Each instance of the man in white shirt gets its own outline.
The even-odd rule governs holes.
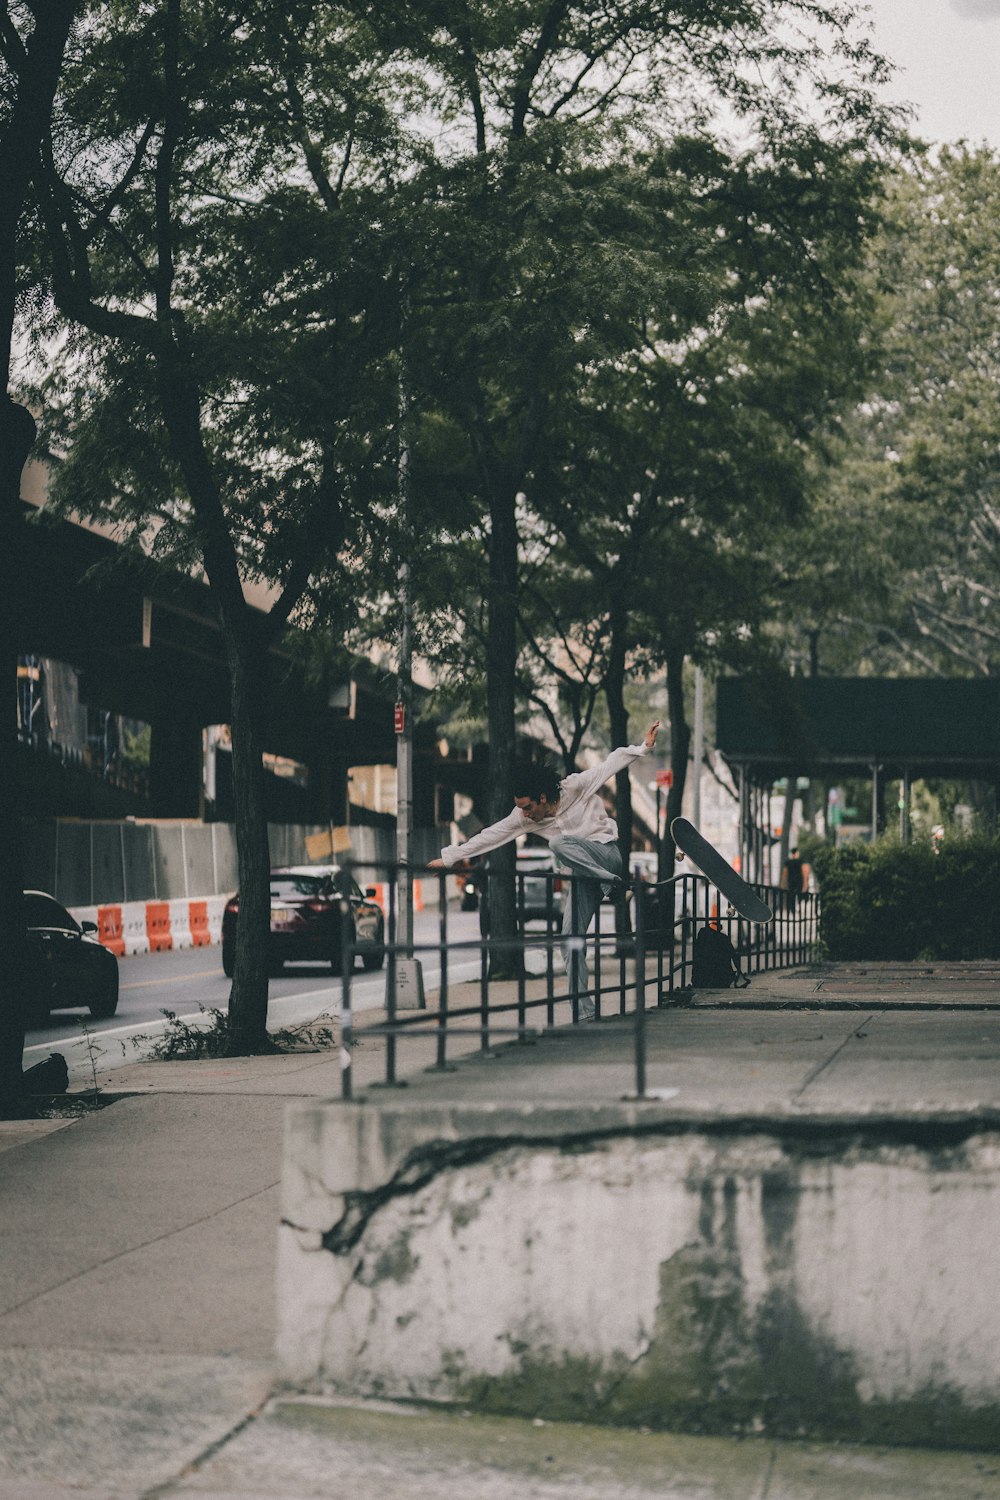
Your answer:
[[[570,980],[570,992],[579,994],[579,1015],[582,1020],[594,1019],[594,998],[587,993],[588,978],[584,937],[602,896],[621,884],[622,872],[617,825],[609,815],[598,792],[610,777],[653,749],[660,724],[658,720],[651,725],[642,744],[616,749],[600,766],[559,779],[550,767],[526,767],[515,773],[513,811],[460,845],[445,846],[439,858],[430,862],[432,868],[456,868],[531,831],[547,840],[558,864],[580,878],[575,881],[564,911],[562,948]]]

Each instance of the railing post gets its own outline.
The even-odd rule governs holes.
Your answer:
[[[555,905],[554,898],[555,892],[554,881],[548,885],[546,904],[546,1023],[549,1028],[554,1027],[555,993],[554,957],[556,940]]]
[[[489,1050],[489,977],[488,973],[489,959],[488,926],[490,873],[484,875],[481,903],[486,905],[481,907],[481,939],[480,1001],[481,1051],[486,1054]],[[482,932],[482,915],[484,911],[487,918],[487,932]]]
[[[645,1098],[646,1086],[645,986],[645,937],[644,916],[639,895],[635,891],[633,901],[636,908],[635,923],[635,965],[636,987],[635,1020],[634,1031],[635,1053],[636,1098]]]
[[[437,1032],[436,1068],[444,1072],[447,1067],[446,1058],[448,1003],[447,917],[447,906],[446,873],[442,871],[438,874],[439,892],[440,983],[439,996],[439,1012]]]
[[[388,1028],[386,1038],[386,1086],[394,1086],[396,1079],[396,1039],[394,1029],[396,1022],[396,978],[397,934],[396,894],[397,868],[393,863],[389,868],[391,878],[388,882],[389,906],[390,956],[387,984],[387,1020]]]
[[[601,970],[602,930],[602,900],[599,894],[595,915],[595,938],[594,953],[593,982],[595,1013],[595,1021],[601,1021],[601,993],[602,989]],[[616,943],[625,935],[618,932],[616,919],[615,936]]]
[[[518,946],[516,950],[517,986],[518,1041],[524,1042],[526,1037],[526,990],[525,963],[528,939],[527,934],[527,914],[525,908],[524,874],[517,876],[520,883],[516,927]],[[546,881],[551,877],[545,876]]]
[[[571,883],[570,890],[571,915],[570,932],[567,945],[568,953],[568,974],[572,1024],[579,1023],[579,969],[576,945],[579,940],[577,933],[579,912],[578,899],[578,876],[572,873],[569,878]]]
[[[352,1040],[351,977],[345,958],[342,969],[341,1033],[340,1038],[341,1088],[342,1099],[349,1101],[352,1097]],[[340,904],[341,926],[341,952],[345,957],[350,947],[350,903],[343,898]]]

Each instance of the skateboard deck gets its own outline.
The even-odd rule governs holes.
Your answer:
[[[772,911],[747,883],[687,819],[680,817],[671,822],[671,834],[675,843],[699,868],[742,917],[750,921],[763,924],[772,921]]]

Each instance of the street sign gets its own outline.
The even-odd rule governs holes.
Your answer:
[[[394,730],[396,735],[402,735],[405,731],[405,705],[401,702],[396,702],[394,712]]]

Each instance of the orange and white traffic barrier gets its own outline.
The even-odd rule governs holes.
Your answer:
[[[222,940],[222,925],[224,911],[229,899],[227,894],[205,898],[205,904],[207,911],[209,940],[212,945],[219,945]]]
[[[150,952],[169,951],[173,946],[170,918],[170,907],[168,902],[155,901],[145,903],[147,933]]]
[[[97,907],[98,938],[101,944],[119,956],[124,956],[125,948],[122,925],[122,908],[113,904]]]
[[[99,942],[120,957],[185,948],[220,944],[223,913],[228,897],[224,895],[191,900],[187,899],[125,903],[112,903],[96,906],[71,908],[71,913],[78,922],[88,921],[96,925]]]
[[[126,903],[122,906],[123,926],[123,935],[126,955],[147,954],[150,950],[146,916],[146,903]]]
[[[193,946],[193,942],[191,930],[190,901],[186,899],[176,899],[169,902],[169,914],[171,936],[174,949],[186,949]]]
[[[211,944],[207,900],[189,902],[189,927],[193,947],[207,946]]]

